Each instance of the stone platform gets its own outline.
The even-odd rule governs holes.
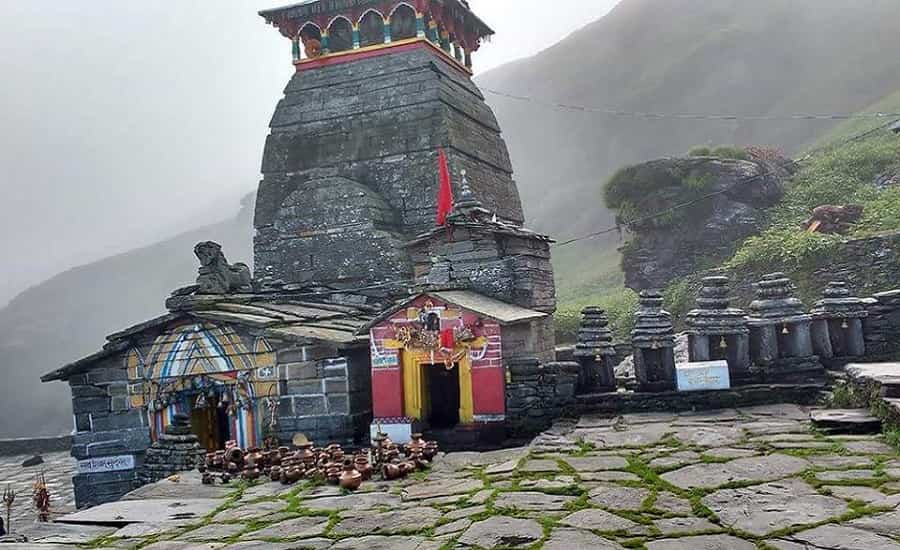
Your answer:
[[[397,484],[367,482],[359,494],[347,495],[332,486],[202,486],[196,473],[144,487],[127,503],[109,505],[80,515],[85,536],[93,529],[109,548],[181,549],[186,548],[265,549],[285,550],[299,548],[421,550],[448,548],[638,549],[649,550],[900,550],[900,454],[877,436],[825,436],[811,429],[809,409],[791,403],[695,413],[648,413],[619,416],[595,415],[559,422],[526,447],[483,453],[452,453],[439,457],[432,471]],[[71,547],[35,544],[31,548]],[[71,525],[66,528],[70,541],[75,539]]]
[[[44,463],[33,467],[21,467],[24,461],[34,456],[30,454],[5,456],[0,456],[0,493],[9,485],[17,494],[11,518],[14,530],[28,526],[36,521],[37,517],[31,502],[32,488],[36,475],[44,472],[51,494],[51,513],[55,516],[65,515],[75,510],[75,502],[72,481],[76,466],[75,461],[68,452],[55,452],[42,455]],[[0,509],[5,518],[5,511],[0,504]]]

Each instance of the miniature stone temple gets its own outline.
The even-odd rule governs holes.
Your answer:
[[[731,308],[728,297],[729,289],[729,280],[726,276],[704,278],[697,302],[698,308],[689,312],[686,317],[690,362],[701,362],[727,360],[731,384],[736,385],[746,382],[751,378],[750,341],[750,332],[746,313],[742,309]]]
[[[192,433],[189,418],[182,414],[175,414],[171,423],[167,426],[164,433],[160,435],[156,442],[146,451],[143,464],[138,475],[138,479],[141,484],[154,483],[178,473],[193,470],[205,459],[206,449],[201,447],[197,436]]]
[[[814,352],[824,361],[860,358],[866,353],[863,325],[863,320],[869,316],[864,300],[851,296],[849,287],[846,282],[831,282],[825,290],[823,299],[817,302],[812,312],[813,317],[812,338]]]
[[[615,377],[613,359],[616,355],[616,351],[613,341],[613,334],[609,326],[609,320],[604,310],[598,307],[587,307],[582,312],[582,321],[578,333],[578,340],[573,354],[580,365],[579,380],[579,391],[583,393],[594,392],[615,391],[617,386]]]
[[[541,353],[542,340],[536,337],[548,314],[506,303],[468,290],[429,291],[398,304],[377,318],[370,325],[373,401],[372,433],[381,429],[397,442],[408,442],[412,434],[428,428],[445,430],[459,428],[485,430],[506,420],[507,363],[515,358],[536,356]]]
[[[637,312],[635,328],[632,332],[632,342],[634,349],[634,363],[637,382],[637,392],[662,392],[676,390],[676,376],[674,350],[675,343],[673,322],[671,314],[663,309],[663,297],[658,291],[642,291],[640,295],[640,306]]]
[[[751,357],[759,375],[766,382],[799,382],[822,375],[822,365],[814,354],[811,334],[812,316],[804,312],[802,302],[793,295],[793,284],[782,272],[765,275],[757,285],[757,297],[750,305],[750,315]]]

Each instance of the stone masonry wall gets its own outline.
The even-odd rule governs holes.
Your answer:
[[[76,432],[74,436],[71,454],[78,462],[87,461],[104,462],[97,459],[112,459],[118,457],[134,457],[116,462],[121,465],[133,460],[134,467],[115,471],[90,473],[86,470],[76,474],[73,479],[76,501],[79,507],[92,506],[116,500],[136,487],[138,470],[142,464],[145,451],[150,445],[150,431],[143,411],[129,409],[127,373],[121,356],[116,355],[102,362],[89,372],[72,377],[69,381],[72,393]]]
[[[511,361],[508,365],[513,381],[506,386],[507,416],[507,424],[512,436],[530,436],[548,428],[557,419],[565,415],[576,404],[576,389],[579,365],[574,362],[558,362],[541,365],[537,362]]]
[[[284,443],[289,443],[295,433],[303,433],[312,441],[322,444],[335,442],[345,444],[357,442],[366,434],[372,410],[367,351],[342,356],[338,350],[324,346],[305,346],[278,350],[277,355],[281,392],[278,414],[277,436]]]

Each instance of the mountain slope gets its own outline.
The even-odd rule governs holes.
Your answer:
[[[560,237],[581,235],[613,224],[613,216],[602,206],[601,185],[618,167],[652,158],[682,154],[696,144],[770,145],[793,154],[834,126],[834,121],[787,120],[727,121],[628,118],[549,107],[554,102],[642,112],[783,115],[794,113],[853,113],[900,87],[900,57],[888,54],[900,46],[895,22],[900,20],[900,3],[893,0],[866,0],[851,3],[844,0],[716,0],[624,0],[611,13],[536,56],[493,70],[477,78],[503,125],[530,225]],[[534,98],[526,102],[491,94],[490,89]],[[597,246],[610,248],[612,237]]]
[[[6,419],[0,426],[0,437],[19,437],[37,435],[58,435],[72,430],[69,386],[63,383],[41,384],[38,378],[43,374],[98,350],[106,335],[164,312],[164,299],[176,288],[192,282],[196,275],[197,261],[193,254],[193,247],[198,241],[211,240],[221,243],[231,262],[251,260],[253,199],[246,198],[239,214],[231,220],[181,234],[166,241],[70,270],[22,293],[0,311],[0,370],[3,374],[3,397],[0,401],[0,418]]]

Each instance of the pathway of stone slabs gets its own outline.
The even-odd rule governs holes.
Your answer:
[[[114,548],[340,549],[393,550],[477,548],[702,550],[884,550],[900,548],[900,455],[877,436],[824,436],[812,431],[808,410],[794,404],[693,414],[642,414],[615,418],[589,417],[559,423],[524,448],[485,453],[456,453],[441,457],[430,472],[399,484],[367,483],[359,494],[347,495],[332,487],[261,485],[244,488],[201,487],[195,474],[142,489],[126,510],[121,503],[86,512],[97,519],[121,517],[123,528],[74,526],[54,540],[49,535],[44,542],[76,542],[94,538],[93,545]]]

